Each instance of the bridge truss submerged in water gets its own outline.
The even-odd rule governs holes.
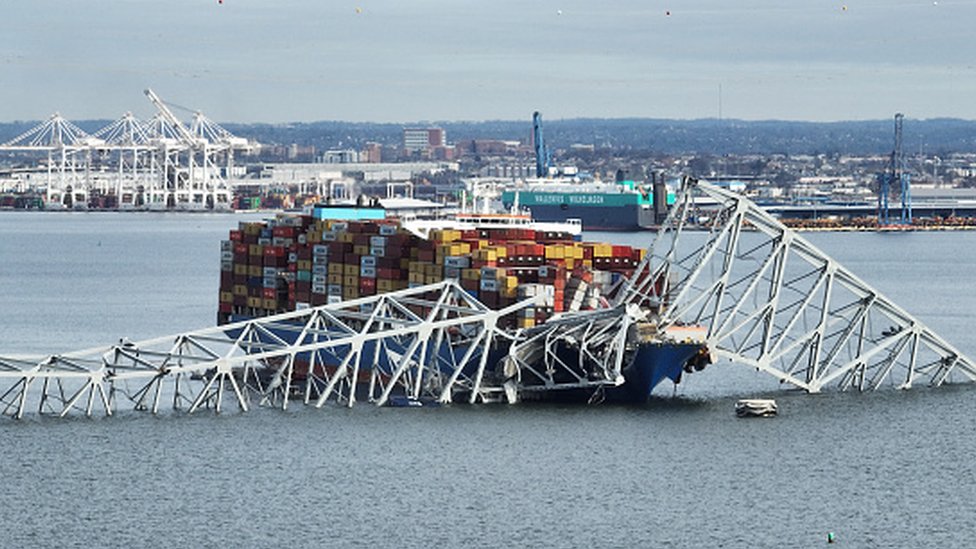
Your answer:
[[[125,408],[157,412],[164,406],[194,412],[202,408],[220,411],[230,405],[244,412],[256,404],[286,408],[295,401],[320,407],[329,403],[347,406],[364,401],[376,404],[516,401],[537,391],[590,390],[595,394],[623,383],[622,371],[633,356],[635,324],[652,325],[658,333],[678,324],[706,326],[710,355],[751,367],[810,393],[827,388],[873,390],[888,385],[905,388],[976,380],[976,365],[958,350],[842,266],[742,196],[689,179],[646,256],[609,309],[566,314],[539,327],[515,332],[500,329],[499,319],[533,305],[530,299],[494,312],[451,281],[139,342],[123,340],[109,346],[43,357],[0,357],[0,413],[19,418],[29,411],[58,415],[110,413]]]

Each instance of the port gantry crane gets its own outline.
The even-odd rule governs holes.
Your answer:
[[[903,150],[903,120],[905,116],[901,113],[896,113],[894,119],[894,146],[889,158],[885,171],[877,175],[879,190],[878,220],[880,226],[890,225],[889,208],[889,196],[892,185],[897,183],[899,187],[901,206],[899,223],[903,225],[912,224],[912,213],[910,183],[910,175],[907,173]]]
[[[45,181],[43,185],[46,207],[86,205],[92,194],[114,195],[117,208],[181,208],[196,209],[229,207],[231,194],[218,161],[225,157],[228,171],[233,164],[233,152],[254,147],[247,140],[235,136],[196,110],[189,128],[180,121],[153,90],[146,90],[146,95],[159,112],[151,119],[143,123],[128,112],[119,119],[91,134],[86,132],[57,113],[35,127],[0,145],[0,152],[34,153],[47,156]]]
[[[729,361],[772,376],[784,383],[814,394],[826,389],[862,391],[976,381],[976,364],[917,319],[742,195],[687,178],[647,254],[608,308],[564,314],[532,329],[512,331],[501,329],[500,319],[534,305],[529,299],[496,311],[480,303],[453,280],[143,341],[120,340],[104,347],[40,357],[0,356],[0,413],[20,418],[29,410],[56,415],[111,413],[125,408],[158,412],[165,404],[191,413],[201,409],[223,410],[226,395],[241,412],[257,404],[286,408],[293,400],[320,407],[329,403],[347,406],[363,401],[383,406],[398,398],[414,402],[513,402],[541,391],[590,390],[595,397],[607,388],[620,385],[634,347],[633,335],[648,327],[666,339],[669,326],[698,325],[706,331],[704,343],[713,361]]]

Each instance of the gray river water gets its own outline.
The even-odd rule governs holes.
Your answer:
[[[836,535],[836,545],[852,547],[972,547],[974,531],[976,386],[813,396],[783,391],[777,384],[743,367],[715,364],[642,407],[529,405],[455,406],[437,409],[259,409],[245,414],[151,415],[132,413],[95,419],[0,418],[1,546],[212,547],[499,547],[807,547],[825,545],[828,531]],[[0,222],[0,353],[49,353],[105,344],[125,335],[135,340],[211,325],[216,317],[219,241],[243,216],[91,213],[3,213]],[[971,356],[976,355],[976,301],[971,280],[976,268],[976,233],[808,234],[806,236]],[[780,402],[780,416],[766,420],[737,420],[731,410],[737,397],[771,393]],[[596,235],[587,238],[643,245],[649,235]]]

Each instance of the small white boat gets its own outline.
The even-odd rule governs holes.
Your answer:
[[[767,417],[776,416],[778,409],[775,400],[771,399],[741,399],[735,403],[735,412],[738,417]]]

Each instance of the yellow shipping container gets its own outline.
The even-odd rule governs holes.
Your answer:
[[[312,271],[312,264],[311,260],[297,260],[297,269],[299,270]]]
[[[327,283],[330,284],[341,285],[343,282],[343,275],[339,274],[329,274],[327,277]]]
[[[360,297],[359,293],[359,289],[357,285],[357,287],[343,287],[343,298],[347,300],[350,299],[354,299]]]
[[[376,286],[378,292],[389,292],[395,290],[394,281],[389,279],[378,279]]]
[[[441,277],[443,274],[442,266],[437,264],[425,264],[425,275],[432,276]]]
[[[514,276],[506,276],[504,280],[504,288],[518,288],[518,278]]]
[[[313,231],[309,231],[306,235],[306,242],[311,244],[320,243],[322,240],[322,232],[319,230],[315,230]]]
[[[338,241],[346,243],[352,243],[354,238],[353,233],[343,231],[343,232],[338,233]]]
[[[344,271],[343,269],[344,264],[340,263],[328,263],[328,274],[333,275],[331,274],[342,275]]]
[[[586,259],[582,260],[582,263],[585,268],[592,269],[593,265],[593,261],[591,260]]]
[[[408,281],[421,284],[425,283],[425,274],[417,272],[410,272],[408,275]]]
[[[442,281],[443,280],[442,276],[432,275],[430,275],[425,277],[425,279],[424,283],[427,284],[435,284]]]
[[[276,310],[277,308],[277,300],[273,299],[263,299],[263,308],[270,310]]]
[[[259,244],[249,244],[249,256],[263,256],[263,246]]]
[[[247,297],[247,303],[248,307],[257,308],[261,308],[263,304],[262,298],[258,297]]]
[[[360,272],[360,265],[345,264],[343,268],[343,276],[358,276]]]
[[[257,265],[249,265],[248,268],[248,276],[253,277],[263,277],[263,266]]]
[[[546,245],[545,248],[545,259],[562,259],[565,257],[563,247],[559,245]]]
[[[567,270],[571,270],[575,268],[575,265],[577,260],[572,258],[566,258],[564,262]]]
[[[248,265],[244,264],[234,264],[234,274],[248,276]]]
[[[231,292],[220,292],[219,295],[219,301],[223,303],[229,303],[233,301],[234,294]]]
[[[518,287],[505,288],[502,288],[500,292],[503,297],[509,298],[513,298],[517,297],[518,293]]]
[[[248,296],[248,290],[246,285],[234,285],[232,289],[232,295],[244,296]]]
[[[477,260],[486,262],[493,261],[497,261],[498,257],[496,250],[492,248],[483,248],[477,250],[473,252],[473,258]]]
[[[359,276],[352,276],[348,275],[343,277],[342,281],[343,287],[355,287],[358,292],[359,280]]]
[[[531,328],[535,326],[535,318],[530,318],[518,317],[518,328]]]
[[[593,247],[593,257],[612,257],[612,245],[608,244],[595,244]]]
[[[360,256],[369,255],[370,250],[368,245],[354,245],[353,248],[353,253]]]
[[[462,270],[462,279],[469,280],[480,280],[481,276],[480,269],[475,269],[467,268]]]

